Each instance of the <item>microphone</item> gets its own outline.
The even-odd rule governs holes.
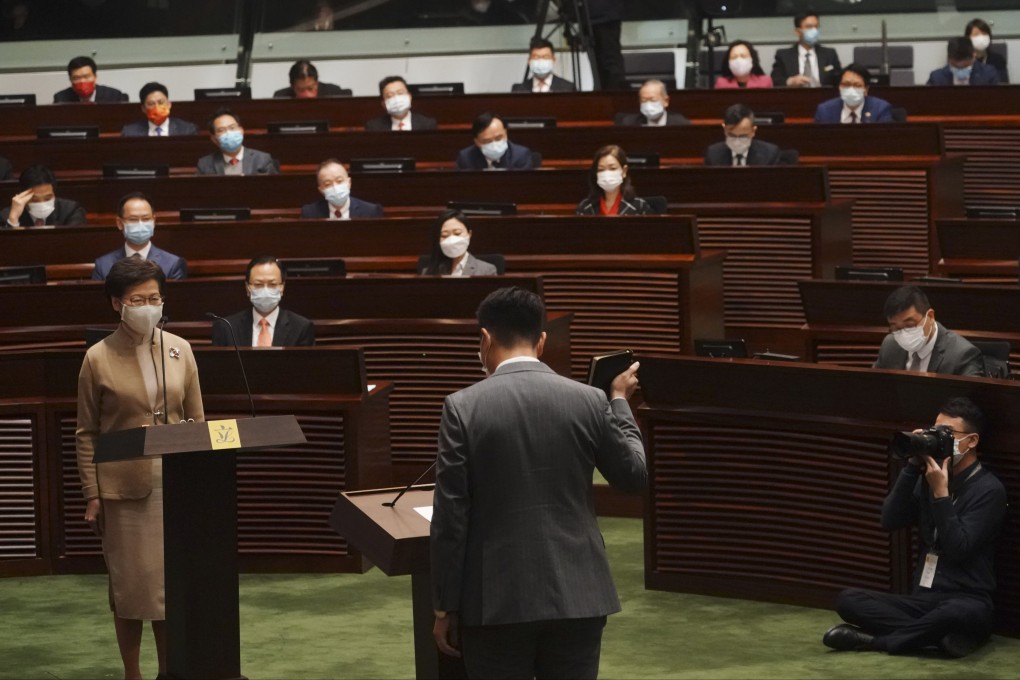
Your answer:
[[[383,506],[393,508],[402,496],[436,467],[438,461],[438,457],[421,475],[409,484],[391,501],[382,503]]]
[[[236,353],[248,398],[249,398],[252,418],[256,418],[255,406],[243,363],[242,357],[239,348],[235,334],[231,325],[227,319],[210,312],[206,312],[206,316],[215,320],[223,322],[227,327]]]
[[[160,346],[161,366],[164,410],[164,424],[168,425],[168,399],[167,394],[166,371],[163,337],[163,327],[168,321],[168,316],[163,315],[157,324],[160,332]]]

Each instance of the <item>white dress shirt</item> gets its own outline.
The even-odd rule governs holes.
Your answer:
[[[454,266],[449,276],[452,277],[465,277],[465,267],[469,257],[468,253],[466,253],[461,259],[458,264]]]
[[[124,248],[126,257],[130,257],[137,254],[144,260],[148,260],[148,255],[152,246],[151,240],[140,249],[134,249],[129,243],[125,242]]]
[[[804,45],[798,43],[798,71],[800,75],[805,75],[804,68],[805,56],[810,62],[813,73],[813,85],[818,85],[820,82],[820,76],[819,67],[816,54],[813,49],[809,50],[804,47]]]
[[[328,220],[333,221],[351,220],[350,211],[351,200],[348,198],[344,205],[339,208],[340,214],[339,218],[336,214],[338,208],[327,201],[329,211]]]
[[[268,331],[271,345],[274,338],[275,328],[280,310],[278,305],[267,316],[263,317],[259,311],[253,308],[252,347],[258,347],[258,341],[261,330],[260,322],[262,318],[266,319],[268,323]]]
[[[522,355],[520,356],[515,356],[507,359],[503,361],[496,367],[496,371],[497,371],[504,366],[509,364],[521,362],[541,362],[538,358],[526,355]]]
[[[543,93],[551,91],[551,85],[553,77],[552,72],[544,79],[533,76],[533,86],[532,93]]]
[[[160,126],[156,126],[150,119],[148,122],[148,137],[160,136],[169,136],[170,124],[170,118],[168,117]],[[157,135],[156,132],[157,127],[161,129],[162,133],[161,135]]]
[[[243,145],[236,156],[237,164],[235,165],[231,165],[231,156],[225,153],[222,153],[225,165],[225,175],[243,175],[243,162],[244,148]]]
[[[412,129],[412,117],[409,110],[403,119],[397,118],[391,116],[391,130],[396,131],[407,131]]]
[[[933,350],[938,334],[938,327],[937,324],[931,337],[921,349],[916,352],[920,359],[919,372],[927,372]],[[912,357],[910,352],[908,354],[905,368],[909,370]]]
[[[841,124],[859,123],[863,123],[863,103],[855,109],[852,109],[844,103],[842,109],[840,120]],[[856,121],[851,121],[851,111],[856,115]]]

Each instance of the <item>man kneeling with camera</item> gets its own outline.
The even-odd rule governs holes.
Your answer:
[[[893,457],[908,461],[882,507],[882,526],[891,531],[917,524],[919,541],[913,593],[907,596],[856,589],[844,590],[837,599],[837,612],[846,623],[835,626],[823,635],[823,643],[834,650],[881,651],[898,654],[935,646],[951,657],[965,657],[989,638],[994,624],[992,594],[995,588],[994,567],[995,544],[1006,512],[1007,499],[1004,485],[978,461],[978,446],[985,419],[977,406],[967,398],[953,398],[942,407],[933,428],[895,434],[888,450]]]

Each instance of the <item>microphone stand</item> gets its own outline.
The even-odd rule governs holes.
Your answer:
[[[382,503],[383,506],[393,508],[402,496],[416,484],[422,480],[426,475],[436,467],[438,461],[438,457],[421,475],[409,484],[391,501]]]
[[[160,351],[161,361],[162,383],[163,398],[164,404],[164,424],[168,425],[168,401],[167,392],[166,373],[165,354],[163,338],[163,327],[168,321],[168,317],[165,315],[161,317],[158,323],[160,334]]]
[[[243,362],[235,334],[231,325],[226,319],[211,312],[207,312],[206,316],[215,320],[223,322],[227,326],[236,353],[248,398],[249,398],[252,419],[256,417],[255,407],[252,395],[244,367]]]

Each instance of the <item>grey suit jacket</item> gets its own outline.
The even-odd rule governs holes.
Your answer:
[[[464,271],[464,277],[477,276],[493,276],[498,275],[498,271],[495,265],[484,260],[480,260],[467,252]],[[444,264],[439,272],[431,272],[424,269],[418,273],[422,275],[428,275],[433,274],[442,275],[446,275],[450,273]]]
[[[937,323],[938,333],[929,362],[927,372],[952,375],[975,376],[984,376],[980,350],[964,338],[945,328],[941,323]],[[890,332],[883,340],[874,368],[904,370],[907,364],[907,352],[900,347]]]
[[[603,391],[564,378],[540,362],[516,362],[500,367],[491,377],[446,398],[441,421],[430,549],[434,607],[446,611],[458,611],[464,625],[485,625],[604,616],[620,610],[594,508],[592,474],[596,467],[613,486],[629,492],[643,492],[648,481],[640,432],[624,399],[608,403]]]
[[[261,174],[272,175],[279,174],[279,163],[268,154],[248,147],[244,147],[244,154],[241,162],[243,174],[247,176]],[[218,150],[198,160],[197,166],[199,175],[224,175],[226,165],[221,151]]]

